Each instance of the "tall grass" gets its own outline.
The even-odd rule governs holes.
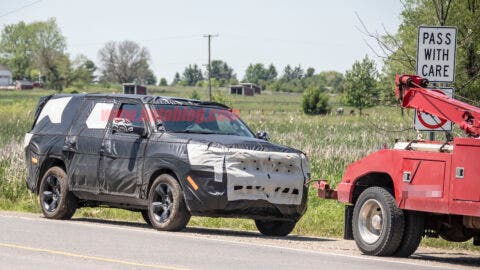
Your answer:
[[[390,107],[376,107],[365,111],[369,116],[347,115],[338,116],[333,114],[322,116],[308,116],[301,112],[301,95],[264,92],[262,95],[252,97],[230,96],[229,101],[232,107],[240,110],[241,117],[254,130],[267,130],[273,142],[290,146],[303,150],[309,157],[312,167],[312,175],[314,179],[327,179],[334,187],[341,180],[343,172],[348,164],[377,150],[386,146],[391,147],[396,139],[404,140],[417,138],[418,134],[408,129],[412,124],[413,117],[411,112],[401,116],[399,108]],[[21,143],[24,133],[31,127],[33,111],[39,96],[52,93],[51,91],[42,91],[14,92],[0,92],[0,209],[9,209],[27,211],[39,211],[37,199],[25,189],[25,168]],[[297,225],[294,232],[298,234],[325,236],[341,236],[343,229],[343,205],[331,200],[321,200],[316,197],[316,191],[310,187],[307,212]],[[189,223],[193,226],[216,227],[255,230],[252,220],[195,217]],[[86,208],[78,210],[76,217],[108,218],[141,221],[141,216],[137,213],[115,209]],[[189,97],[194,89],[183,87],[163,87],[150,90],[150,93],[169,96]],[[454,247],[474,249],[471,244],[455,244],[433,239],[425,242],[431,246]],[[208,94],[205,88],[195,88],[205,100]],[[110,93],[119,89],[110,88],[102,91]],[[90,92],[103,92],[97,87]],[[332,96],[333,107],[338,106]],[[344,108],[347,112],[352,108]],[[406,130],[401,132],[393,131]]]

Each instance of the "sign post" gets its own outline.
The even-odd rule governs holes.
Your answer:
[[[457,27],[431,26],[420,26],[418,30],[417,61],[417,68],[416,66],[417,75],[425,78],[435,85],[441,84],[453,83],[455,79],[456,40],[457,34]],[[437,118],[430,115],[416,112],[415,115],[415,129],[421,131],[430,131],[430,139],[434,141],[434,131],[451,131],[453,123],[449,122],[444,123]],[[453,97],[454,90],[451,88],[444,88],[439,90],[448,96]]]

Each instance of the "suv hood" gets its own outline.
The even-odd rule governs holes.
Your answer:
[[[272,143],[270,142],[255,138],[251,138],[242,136],[225,135],[213,134],[196,134],[176,133],[174,137],[188,141],[188,144],[204,144],[212,147],[216,147],[232,149],[239,149],[270,152],[275,152],[294,153],[301,154],[302,152],[296,149],[289,147]]]

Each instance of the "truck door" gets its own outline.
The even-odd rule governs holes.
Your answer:
[[[113,99],[86,98],[83,102],[82,106],[65,140],[63,149],[68,155],[70,161],[69,172],[72,190],[79,191],[85,191],[95,193],[99,193],[98,178],[99,154],[101,145],[105,134],[105,129],[112,112],[114,105]]]
[[[143,103],[132,101],[118,103],[113,117],[110,121],[109,127],[101,147],[101,168],[100,185],[103,193],[114,195],[125,195],[135,197],[139,197],[139,188],[142,183],[142,172],[144,160],[144,154],[148,139],[134,131],[137,129],[143,129],[148,128]]]
[[[468,138],[459,138],[455,140],[452,162],[452,177],[451,175],[452,183],[452,188],[451,195],[453,200],[470,201],[480,201],[480,167],[478,163],[480,159],[480,140],[475,140]]]

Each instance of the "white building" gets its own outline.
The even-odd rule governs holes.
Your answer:
[[[10,70],[4,66],[2,65],[0,65],[0,86],[7,86],[12,84],[12,74]]]

